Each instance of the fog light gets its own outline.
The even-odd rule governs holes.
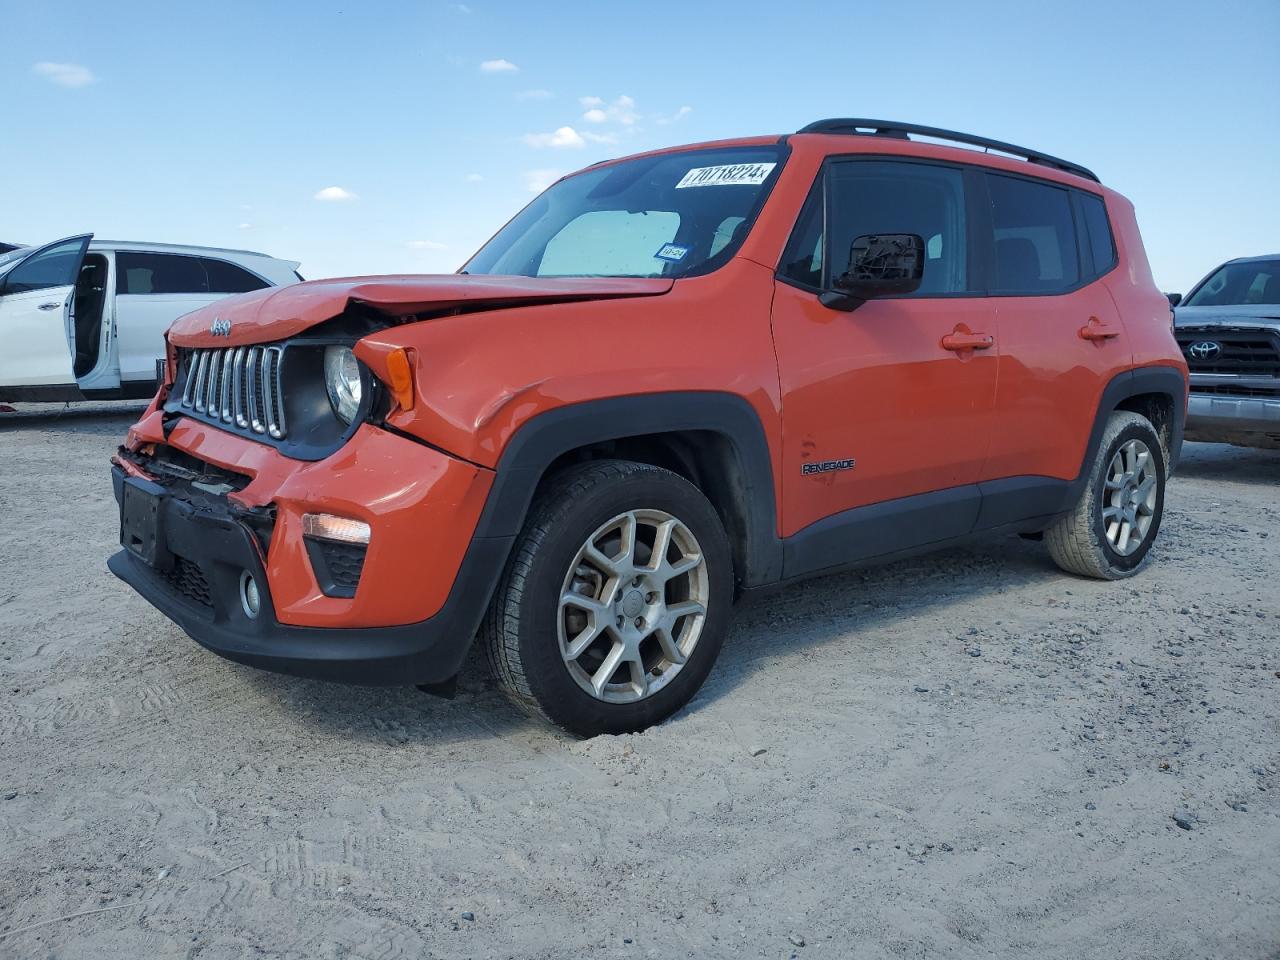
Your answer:
[[[249,571],[245,569],[240,576],[240,597],[243,611],[249,619],[256,619],[260,613],[261,605],[261,597],[259,588],[254,577]]]
[[[357,520],[326,514],[304,514],[302,518],[303,532],[304,536],[345,543],[364,545],[369,543],[371,531],[368,524]]]

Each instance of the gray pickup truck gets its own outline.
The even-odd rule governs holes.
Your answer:
[[[1246,446],[1280,449],[1280,254],[1231,260],[1212,271],[1184,299],[1173,293],[1169,298],[1175,309],[1175,335],[1190,368],[1190,392],[1185,439],[1229,443]]]

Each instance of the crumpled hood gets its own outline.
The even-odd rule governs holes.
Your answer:
[[[266,289],[225,299],[180,317],[169,329],[169,340],[176,345],[191,347],[232,346],[273,341],[290,337],[342,313],[351,304],[363,304],[392,316],[405,316],[433,311],[491,309],[523,305],[659,295],[671,290],[673,280],[658,278],[535,278],[516,276],[475,276],[454,274],[434,276],[392,276],[328,279]],[[216,336],[211,332],[215,319],[231,324],[229,334]]]
[[[1203,326],[1269,326],[1280,325],[1280,305],[1272,304],[1254,304],[1248,305],[1198,306],[1180,306],[1175,309],[1175,321],[1178,326],[1196,327]]]

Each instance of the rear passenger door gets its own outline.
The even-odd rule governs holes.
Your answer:
[[[180,316],[234,293],[244,292],[270,286],[268,282],[236,265],[212,257],[144,251],[119,251],[116,255],[116,316],[121,381],[155,379],[156,360],[164,355],[163,336],[168,327]]]
[[[982,479],[1042,477],[1070,480],[1079,473],[1103,388],[1113,372],[1128,366],[1130,356],[1116,304],[1100,278],[1116,266],[1116,256],[1101,196],[1033,178],[990,172],[983,174],[991,220],[984,227],[988,284],[993,297],[1000,354],[990,456],[982,472]]]

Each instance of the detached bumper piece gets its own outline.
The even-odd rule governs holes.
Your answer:
[[[282,673],[367,685],[431,684],[444,682],[456,674],[473,635],[483,602],[468,589],[455,590],[443,612],[425,622],[377,628],[315,628],[282,624],[276,619],[264,562],[263,534],[224,503],[192,502],[164,485],[126,476],[121,467],[112,467],[113,490],[121,509],[121,550],[109,559],[107,567],[203,646],[226,659]],[[316,570],[326,569],[334,585],[354,591],[363,565],[364,548],[317,542]],[[484,549],[480,559],[487,568],[506,554]]]

